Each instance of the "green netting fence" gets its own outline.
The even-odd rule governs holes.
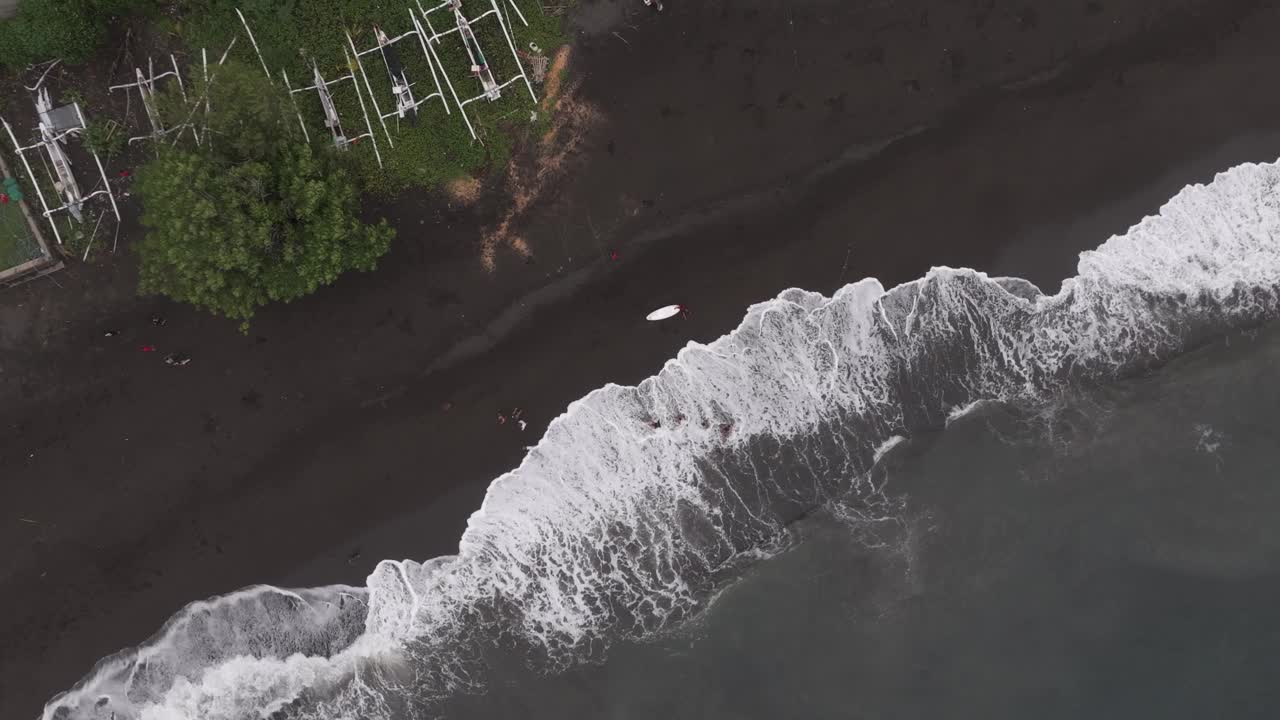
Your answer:
[[[36,259],[44,257],[43,249],[35,237],[20,205],[24,195],[21,186],[16,179],[7,176],[0,184],[0,227],[0,272],[10,269]]]

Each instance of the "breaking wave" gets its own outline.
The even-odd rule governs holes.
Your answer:
[[[708,345],[690,344],[657,375],[635,387],[607,386],[570,405],[516,469],[494,480],[453,556],[426,561],[383,561],[363,587],[290,591],[260,587],[188,606],[143,646],[102,660],[88,677],[46,706],[44,718],[189,719],[430,717],[434,702],[450,693],[483,689],[488,653],[497,646],[549,671],[604,653],[611,641],[658,631],[697,610],[726,573],[786,542],[788,522],[819,505],[836,503],[872,519],[894,512],[893,504],[867,471],[895,439],[945,426],[949,417],[984,400],[1037,401],[1077,384],[1099,382],[1148,368],[1217,334],[1272,319],[1280,302],[1280,166],[1247,164],[1219,175],[1211,184],[1188,186],[1154,216],[1080,257],[1077,275],[1048,297],[1027,281],[944,267],[887,291],[873,278],[848,285],[829,298],[796,288],[750,308],[736,330]]]

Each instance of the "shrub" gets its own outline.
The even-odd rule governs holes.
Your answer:
[[[86,61],[104,41],[116,19],[131,12],[151,10],[156,3],[152,0],[21,0],[15,17],[0,22],[0,63],[16,68],[59,58],[68,63],[76,64]]]
[[[196,149],[163,145],[159,157],[140,169],[137,190],[143,204],[142,221],[147,231],[138,248],[141,260],[140,292],[162,294],[247,323],[257,309],[271,302],[295,300],[331,283],[349,269],[371,270],[388,248],[393,232],[384,222],[368,226],[358,218],[358,197],[352,177],[331,153],[315,150],[292,136],[285,110],[289,100],[253,67],[231,63],[219,69],[209,93],[214,111],[209,120],[209,142]],[[199,98],[204,90],[197,83],[192,98]],[[182,107],[170,106],[166,111],[175,117]]]
[[[127,132],[122,125],[113,120],[92,120],[88,124],[84,134],[84,145],[96,153],[104,160],[109,160],[121,154],[125,148],[127,141]]]
[[[27,0],[20,2],[16,16],[0,24],[0,60],[10,67],[23,67],[34,63],[60,58],[69,63],[77,63],[85,61],[102,40],[103,29],[95,26],[90,4],[87,0]]]

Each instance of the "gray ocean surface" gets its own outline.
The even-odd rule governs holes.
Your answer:
[[[874,471],[899,503],[893,520],[868,523],[820,511],[794,524],[790,547],[729,580],[706,610],[647,641],[618,643],[603,662],[548,676],[531,672],[519,656],[494,654],[494,678],[484,694],[455,696],[442,709],[449,718],[745,719],[750,718],[1274,718],[1280,715],[1280,432],[1275,416],[1280,404],[1280,326],[1230,335],[1140,377],[1066,394],[1036,408],[990,403],[975,407],[941,431],[894,447]]]

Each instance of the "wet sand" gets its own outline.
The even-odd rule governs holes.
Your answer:
[[[583,3],[572,73],[601,118],[567,179],[520,221],[535,261],[504,251],[491,275],[476,260],[476,237],[493,216],[409,197],[383,207],[402,235],[378,272],[352,277],[308,300],[264,313],[246,338],[230,325],[163,302],[128,297],[129,262],[107,270],[77,269],[0,296],[0,474],[0,547],[0,717],[32,717],[50,694],[70,686],[101,656],[144,639],[184,603],[250,584],[360,583],[379,558],[448,555],[491,478],[511,467],[567,403],[607,382],[633,383],[653,373],[688,340],[709,341],[734,327],[747,305],[794,286],[825,292],[869,274],[892,286],[941,263],[1027,277],[1051,292],[1073,271],[1075,255],[1140,220],[1183,186],[1240,162],[1280,157],[1280,96],[1258,89],[1280,69],[1280,12],[1255,2],[1183,1],[983,3],[939,9],[939,3],[716,2],[672,2],[660,17],[636,3]],[[193,365],[173,370],[137,350],[145,342],[190,353]],[[691,306],[688,320],[646,324],[645,312],[673,301]],[[523,407],[529,430],[496,425],[497,414]],[[153,309],[167,314],[164,329],[146,323]]]

